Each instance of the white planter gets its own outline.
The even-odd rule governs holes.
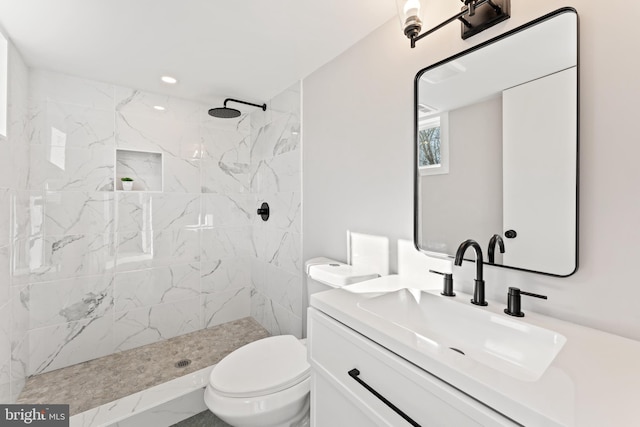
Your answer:
[[[122,183],[122,187],[124,191],[131,191],[133,186],[133,181],[121,181]]]

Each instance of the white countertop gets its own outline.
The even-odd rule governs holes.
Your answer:
[[[396,275],[375,279],[338,289],[311,295],[310,305],[366,336],[386,348],[519,423],[529,426],[623,426],[640,425],[640,342],[526,311],[526,316],[517,320],[555,331],[567,337],[567,341],[544,374],[536,381],[523,381],[485,366],[479,367],[473,361],[455,366],[433,358],[420,350],[415,333],[359,308],[358,303],[366,299],[404,288],[416,288],[415,283]],[[486,310],[503,315],[504,304],[490,301],[488,307],[477,307],[469,303],[470,296],[457,292],[455,300],[479,310]],[[439,296],[440,290],[428,291]]]

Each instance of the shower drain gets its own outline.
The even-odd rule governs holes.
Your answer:
[[[177,368],[183,368],[190,365],[191,364],[191,360],[187,359],[183,359],[177,362],[176,362],[174,366]]]

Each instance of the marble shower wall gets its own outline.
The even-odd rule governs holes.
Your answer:
[[[16,195],[26,187],[29,167],[28,121],[28,87],[29,71],[17,50],[9,42],[8,71],[8,94],[7,139],[0,138],[0,402],[14,402],[24,386],[27,373],[26,367],[29,351],[29,342],[27,338],[28,320],[25,303],[22,297],[23,286],[19,283],[11,283],[11,261],[17,217],[13,209]]]
[[[258,205],[265,201],[270,205],[271,215],[268,221],[264,222],[256,217],[253,228],[253,239],[257,255],[252,261],[252,274],[253,286],[251,298],[251,315],[273,334],[292,334],[301,338],[303,301],[302,288],[302,276],[303,262],[301,256],[301,159],[300,128],[301,98],[299,82],[267,102],[267,112],[257,111],[251,114],[251,175],[250,184],[252,193],[256,195]]]
[[[247,115],[235,120],[215,119],[207,115],[208,105],[40,70],[30,70],[29,91],[32,131],[29,135],[30,160],[24,187],[16,191],[14,203],[15,219],[12,272],[16,305],[27,308],[22,313],[28,333],[28,352],[21,353],[29,374],[41,373],[250,315],[251,263],[257,256],[252,234],[257,197],[252,191],[250,128]],[[124,192],[113,184],[116,173],[116,149],[162,153],[163,190]],[[127,174],[140,175],[133,189],[143,189],[148,170],[135,170],[155,164],[126,160]],[[154,109],[155,104],[166,107],[165,112]],[[0,204],[5,195],[0,189]]]

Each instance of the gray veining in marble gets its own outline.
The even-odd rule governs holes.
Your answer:
[[[44,404],[51,403],[65,403],[70,405],[70,414],[73,415],[196,371],[215,364],[232,351],[250,342],[269,336],[268,332],[251,317],[241,319],[166,340],[103,357],[42,374],[30,377],[18,399],[18,403]],[[174,363],[185,358],[191,359],[191,364],[183,368],[175,368]]]

